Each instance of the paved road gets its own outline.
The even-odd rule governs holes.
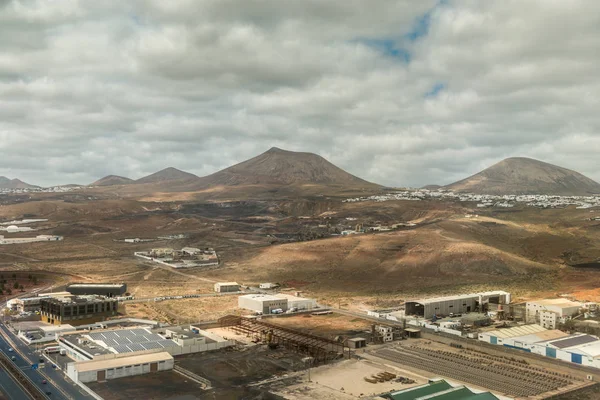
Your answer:
[[[13,400],[17,400],[28,399],[30,398],[26,392],[20,387],[6,371],[0,368],[0,391],[4,394],[7,399]]]
[[[15,356],[15,363],[33,382],[38,384],[44,391],[51,391],[51,399],[70,400],[91,400],[94,398],[84,392],[61,371],[51,367],[51,363],[45,360],[45,368],[37,370],[32,370],[31,366],[34,362],[39,364],[40,354],[36,353],[28,346],[19,339],[8,329],[1,323],[0,328],[2,335],[0,335],[0,351],[4,351],[10,357]],[[19,351],[8,352],[9,347],[14,347],[14,349]],[[3,334],[7,335],[12,343],[7,342]],[[42,384],[42,380],[47,380],[48,384]]]

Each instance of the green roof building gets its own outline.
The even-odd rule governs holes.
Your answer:
[[[500,400],[496,396],[488,392],[479,393],[475,393],[470,389],[464,386],[460,386],[454,387],[444,380],[437,380],[424,385],[414,387],[399,391],[389,393],[381,396],[386,399],[393,400]]]

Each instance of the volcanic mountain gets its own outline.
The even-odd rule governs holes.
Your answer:
[[[92,186],[104,186],[123,185],[130,184],[134,182],[132,179],[125,177],[114,175],[109,175],[105,177],[98,180],[91,184],[89,185]]]
[[[322,157],[312,153],[287,151],[275,147],[255,157],[200,179],[203,185],[208,186],[222,185],[227,186],[250,185],[283,185],[304,184],[327,185],[339,185],[357,187],[374,187],[378,186],[348,173],[328,161]]]
[[[195,179],[199,178],[195,175],[172,167],[167,168],[147,176],[139,179],[134,182],[140,184],[154,183],[158,183],[168,181],[179,181],[186,180]]]
[[[18,179],[10,179],[3,176],[0,176],[0,188],[5,189],[25,189],[38,188],[38,186],[28,184]]]
[[[600,184],[577,172],[547,163],[529,158],[516,157],[506,159],[470,177],[444,187],[459,192],[467,192],[479,194],[537,194],[560,195],[588,195],[600,193]]]

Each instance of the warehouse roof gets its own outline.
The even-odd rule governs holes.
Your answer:
[[[485,297],[492,296],[507,295],[510,293],[503,291],[490,291],[488,292],[483,292],[467,294],[448,296],[423,299],[411,300],[405,302],[408,303],[416,303],[425,305],[438,302],[459,300],[464,299],[474,298],[478,298],[481,296]]]
[[[557,348],[561,349],[565,349],[571,347],[578,346],[589,343],[595,342],[599,339],[593,336],[583,334],[585,335],[573,336],[563,339],[549,342],[548,344]]]
[[[521,336],[516,337],[512,337],[513,340],[518,341],[525,343],[530,344],[548,341],[550,340],[554,340],[562,338],[569,336],[568,334],[559,330],[549,330],[547,331],[537,332],[537,333]]]
[[[381,396],[393,400],[423,400],[427,399],[436,400],[497,400],[499,398],[488,392],[475,393],[470,389],[464,386],[452,387],[449,383],[444,380],[439,380],[424,385],[418,386],[395,392],[392,392]]]
[[[219,282],[215,284],[221,286],[238,286],[240,285],[236,282]]]
[[[278,293],[273,296],[279,299],[286,299],[289,301],[312,301],[312,299],[296,296],[289,294]]]
[[[563,308],[574,307],[581,307],[582,303],[570,301],[570,300],[562,298],[557,298],[559,299],[547,299],[532,301],[528,302],[528,303],[547,306],[550,305],[558,306]]]
[[[92,287],[113,288],[121,288],[127,284],[124,283],[73,283],[75,284],[71,284],[67,285],[67,288],[88,288]]]
[[[173,358],[168,352],[161,352],[159,353],[154,353],[142,355],[127,357],[96,361],[84,361],[75,363],[75,367],[78,372],[85,372],[109,369],[147,363],[153,363],[163,361],[173,360]]]
[[[240,296],[240,298],[244,298],[251,299],[266,301],[275,301],[282,300],[281,298],[273,296],[274,295],[256,294],[250,294],[246,295]]]
[[[538,325],[533,324],[531,325],[526,325],[509,328],[495,330],[493,331],[483,332],[483,334],[500,338],[511,338],[533,334],[546,331],[546,329]]]

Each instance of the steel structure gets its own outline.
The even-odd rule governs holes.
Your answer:
[[[234,316],[226,316],[219,319],[219,326],[230,329],[237,333],[245,335],[266,343],[270,345],[279,345],[296,352],[309,355],[314,358],[314,363],[326,363],[329,361],[344,357],[346,348],[350,356],[350,348],[343,343],[280,326],[253,318]]]

